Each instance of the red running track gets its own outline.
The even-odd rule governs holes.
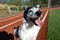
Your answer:
[[[5,31],[8,33],[12,33],[14,35],[14,28],[20,26],[22,23],[23,17],[23,13],[21,12],[20,14],[13,16],[5,18],[0,18],[0,32]],[[42,16],[43,24],[43,26],[42,26],[40,31],[39,32],[37,36],[37,39],[35,40],[46,40],[47,30],[48,26],[47,28],[48,22],[49,10],[50,9],[44,8],[46,9],[41,9],[42,13],[43,18]],[[17,40],[15,36],[14,36],[14,40]],[[43,21],[43,19],[44,19],[44,20]]]

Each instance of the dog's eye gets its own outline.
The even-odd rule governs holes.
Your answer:
[[[28,13],[31,15],[34,13],[32,12]]]
[[[27,12],[32,12],[32,10],[31,10]]]

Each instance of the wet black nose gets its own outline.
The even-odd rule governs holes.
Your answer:
[[[41,16],[41,11],[37,11],[35,14],[39,17]]]

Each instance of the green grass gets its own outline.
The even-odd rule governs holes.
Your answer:
[[[48,30],[47,40],[60,40],[60,10],[51,10],[49,15],[49,19]]]

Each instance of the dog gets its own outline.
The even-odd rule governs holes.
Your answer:
[[[25,18],[23,19],[23,24],[18,28],[15,31],[16,31],[15,33],[18,33],[16,34],[16,37],[19,37],[19,39],[18,40],[36,40],[38,33],[40,29],[40,27],[38,26],[38,24],[36,23],[35,20],[40,19],[41,16],[41,11],[40,11],[40,8],[38,4],[36,7],[28,7],[26,6],[26,7],[23,7],[24,10],[24,14],[23,17]],[[19,29],[19,31],[16,31],[17,30]]]

